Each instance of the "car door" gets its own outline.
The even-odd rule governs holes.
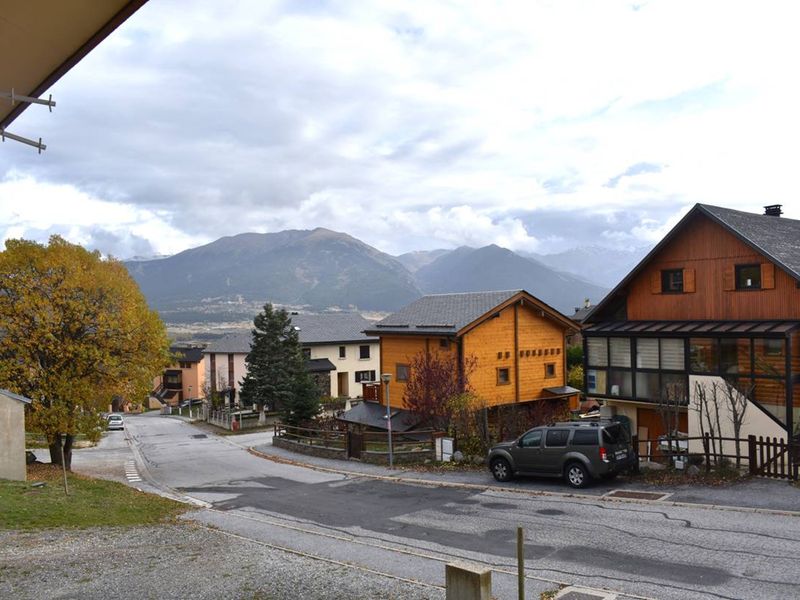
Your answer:
[[[543,430],[539,429],[534,429],[526,433],[520,437],[516,445],[511,451],[518,472],[541,472],[541,444],[543,436]]]
[[[565,453],[569,437],[571,430],[564,428],[556,428],[554,429],[548,429],[544,438],[544,443],[541,452],[540,459],[542,472],[551,473],[560,473],[562,466],[562,459]]]

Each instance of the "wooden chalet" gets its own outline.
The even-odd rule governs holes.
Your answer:
[[[422,352],[436,352],[456,355],[462,370],[466,360],[475,361],[474,369],[469,376],[470,387],[490,406],[506,405],[562,396],[570,398],[572,407],[577,407],[579,391],[566,386],[565,333],[579,329],[578,324],[523,290],[430,295],[423,297],[382,320],[365,332],[380,339],[380,373],[391,373],[390,402],[392,407],[407,408],[404,398],[405,387],[410,375],[409,364],[414,356]],[[382,389],[378,398],[386,405]]]
[[[786,438],[797,431],[800,415],[797,379],[800,374],[800,221],[782,218],[779,206],[766,207],[766,214],[754,214],[698,203],[601,303],[584,319],[584,359],[586,392],[630,418],[639,437],[652,439],[666,432],[657,406],[669,394],[680,396],[680,430],[695,436],[700,434],[699,413],[693,408],[698,390],[728,380],[742,390],[751,390],[742,437],[751,434]],[[728,414],[721,417],[722,427],[730,427]]]

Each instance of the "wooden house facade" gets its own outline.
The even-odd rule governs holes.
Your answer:
[[[389,395],[391,407],[407,408],[404,397],[412,360],[419,353],[435,352],[456,357],[460,370],[471,364],[469,383],[473,392],[490,406],[527,402],[549,397],[570,396],[577,407],[578,391],[566,386],[565,334],[578,328],[577,324],[523,290],[446,294],[425,296],[374,325],[366,333],[380,338],[380,373],[390,373]],[[381,390],[380,399],[385,404],[385,390]]]
[[[728,383],[748,398],[748,407],[742,434],[764,435],[787,438],[798,431],[800,390],[800,221],[781,218],[779,206],[768,207],[763,215],[697,204],[650,253],[587,317],[584,331],[584,363],[587,393],[632,419],[638,435],[651,439],[666,432],[657,406],[670,397],[680,399],[680,431],[699,436],[698,395]],[[723,433],[731,435],[730,420],[721,405]]]

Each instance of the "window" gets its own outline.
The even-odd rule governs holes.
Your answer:
[[[698,373],[716,373],[718,370],[719,356],[717,340],[713,338],[690,338],[689,344],[690,350],[690,371]]]
[[[720,340],[720,368],[723,375],[732,375],[751,372],[750,353],[750,340],[745,338],[724,338]]]
[[[396,364],[396,381],[401,382],[407,382],[409,375],[409,366],[405,364]]]
[[[440,348],[444,349],[448,349],[449,347],[449,340],[445,338],[443,338],[439,340],[439,344]]]
[[[524,435],[520,442],[520,447],[540,447],[542,438],[542,430],[534,430]]]
[[[346,347],[344,346],[339,346],[339,350],[338,348],[339,354],[339,359],[345,359],[346,357]]]
[[[574,431],[572,441],[572,445],[587,446],[597,446],[599,443],[597,429],[579,429]]]
[[[569,430],[555,429],[553,430],[548,430],[546,434],[545,443],[547,447],[566,447],[570,431]]]
[[[608,377],[609,394],[615,396],[632,397],[632,373],[629,371],[610,370]]]
[[[662,293],[682,293],[684,290],[683,273],[682,269],[661,270],[661,289]]]
[[[754,339],[754,371],[758,374],[783,377],[785,373],[784,339]]]
[[[192,364],[188,362],[179,362],[179,368],[182,369],[190,369],[192,366]]]
[[[685,366],[684,340],[680,339],[660,339],[660,363],[661,369],[670,370],[684,370]]]
[[[509,368],[497,368],[497,385],[505,385],[510,383],[510,375]]]
[[[658,339],[650,338],[644,338],[636,340],[636,367],[644,369],[659,369],[659,344]]]
[[[685,402],[687,399],[687,380],[684,375],[672,374],[662,374],[661,381],[661,398],[667,400]]]
[[[603,367],[608,366],[608,355],[607,338],[587,338],[587,357],[589,365]]]
[[[589,369],[587,372],[587,393],[606,394],[606,381],[607,373],[605,370]]]
[[[653,400],[657,400],[659,393],[659,373],[637,372],[636,375],[636,397],[640,399]]]
[[[363,371],[355,371],[355,379],[356,383],[376,381],[375,380],[376,373],[375,370],[367,370]]]
[[[307,360],[311,360],[311,349],[309,348],[302,348],[302,353],[303,357]]]
[[[545,366],[545,378],[554,378],[556,375],[556,367],[555,363],[546,363]]]
[[[736,290],[761,289],[761,268],[760,264],[752,264],[748,265],[735,265],[735,274]]]
[[[370,346],[368,345],[361,345],[359,348],[359,358],[363,360],[371,358],[370,357]]]
[[[630,338],[610,338],[609,342],[610,352],[610,366],[629,368],[631,365]]]

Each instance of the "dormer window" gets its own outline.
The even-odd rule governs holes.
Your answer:
[[[661,271],[661,289],[662,293],[684,293],[684,284],[683,269],[670,269]]]
[[[735,272],[736,290],[756,290],[761,289],[762,285],[761,278],[761,264],[749,264],[745,265],[735,265]]]

